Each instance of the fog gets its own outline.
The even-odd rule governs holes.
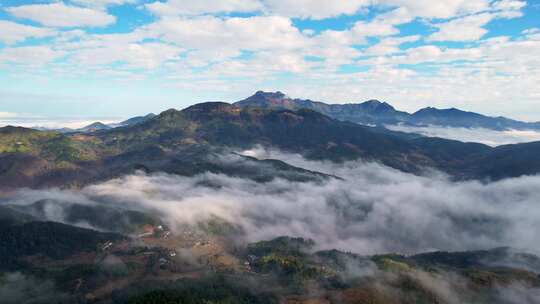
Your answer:
[[[161,174],[135,174],[84,188],[78,191],[62,190],[22,190],[7,202],[11,204],[23,205],[47,198],[75,204],[116,206],[120,208],[147,210],[159,214],[173,230],[186,224],[194,225],[218,217],[240,228],[237,239],[246,242],[264,240],[285,235],[315,239],[319,249],[339,249],[364,254],[395,252],[409,254],[434,250],[460,251],[508,246],[539,254],[540,208],[540,176],[521,177],[486,184],[474,181],[452,182],[445,175],[435,172],[425,176],[410,175],[375,163],[351,162],[339,165],[331,163],[308,161],[297,155],[258,148],[241,152],[254,157],[280,159],[293,165],[338,176],[342,178],[313,182],[292,182],[278,178],[266,183],[208,173],[190,177]],[[51,220],[66,221],[62,212],[63,204],[53,205],[47,208],[46,217]],[[88,226],[87,222],[76,224]]]
[[[415,133],[431,137],[437,137],[468,142],[476,142],[485,144],[491,146],[496,146],[510,144],[514,144],[537,141],[540,141],[540,132],[533,130],[511,130],[499,131],[482,128],[458,128],[438,126],[433,126],[421,127],[401,125],[386,125],[385,127],[391,130],[411,133]]]
[[[122,119],[118,118],[103,117],[89,118],[84,118],[46,117],[33,117],[15,116],[10,117],[8,116],[2,117],[0,114],[0,127],[11,126],[16,126],[28,128],[51,130],[66,128],[75,129],[84,127],[96,122],[100,122],[107,124],[117,123]]]

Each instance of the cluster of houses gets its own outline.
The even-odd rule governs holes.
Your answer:
[[[137,235],[138,238],[156,237],[160,237],[164,239],[170,238],[171,234],[171,233],[167,228],[162,225],[155,226],[147,224],[143,226],[143,232]]]

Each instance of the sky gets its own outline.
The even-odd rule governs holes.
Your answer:
[[[376,99],[388,102],[399,109],[413,112],[425,106],[449,107],[540,122],[540,0],[456,0],[436,1],[414,0],[165,0],[86,0],[52,1],[0,0],[0,119],[109,119],[124,118],[174,108],[180,109],[197,102],[218,101],[233,102],[252,95],[256,90],[281,91],[292,97],[313,99],[331,103],[348,103]]]

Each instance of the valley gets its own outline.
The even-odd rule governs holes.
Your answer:
[[[313,110],[242,107],[220,102],[197,104],[180,111],[172,109],[130,125],[73,132],[42,131],[17,127],[0,128],[0,215],[1,237],[0,289],[10,288],[11,304],[27,298],[36,303],[304,303],[534,303],[540,286],[540,252],[530,231],[537,231],[537,193],[531,185],[537,184],[540,165],[539,142],[493,147],[367,126],[331,118]],[[30,293],[37,288],[36,280],[51,292]]]

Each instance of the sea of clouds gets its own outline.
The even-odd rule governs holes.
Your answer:
[[[460,251],[508,246],[534,253],[540,253],[540,244],[537,233],[540,229],[540,191],[540,176],[529,176],[488,183],[475,181],[455,182],[437,172],[422,176],[407,174],[375,163],[353,162],[338,164],[305,160],[301,156],[258,148],[241,153],[263,159],[280,159],[296,166],[342,177],[310,182],[293,182],[278,178],[266,183],[209,173],[188,177],[164,174],[135,174],[86,187],[80,190],[21,190],[7,199],[7,204],[24,205],[43,199],[51,199],[45,216],[50,220],[65,221],[62,209],[65,203],[91,205],[105,204],[119,208],[145,210],[160,215],[172,229],[188,224],[194,225],[218,217],[239,228],[238,240],[247,241],[265,240],[284,235],[315,239],[319,249],[339,249],[364,254],[396,252],[409,254],[434,250]],[[55,205],[54,201],[65,202]]]
[[[506,130],[500,131],[482,128],[459,128],[439,126],[425,126],[389,125],[384,126],[390,130],[411,133],[415,133],[430,137],[436,137],[467,142],[476,142],[495,147],[500,145],[524,143],[529,142],[540,141],[540,132],[535,130]]]

